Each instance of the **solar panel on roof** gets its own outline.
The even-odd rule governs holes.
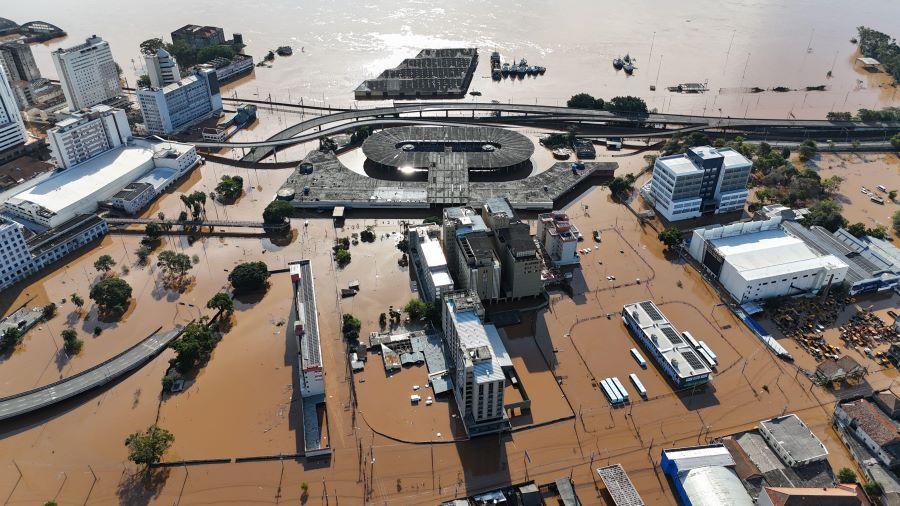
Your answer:
[[[660,329],[673,345],[683,344],[684,342],[682,338],[673,328],[667,326]]]
[[[664,318],[652,302],[646,301],[639,304],[645,312],[654,320],[661,320]]]
[[[681,354],[692,368],[693,369],[702,369],[705,367],[697,355],[692,351],[686,350],[681,352]]]

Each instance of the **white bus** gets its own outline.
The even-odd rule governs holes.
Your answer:
[[[717,356],[707,344],[703,341],[699,341],[699,348],[706,352],[714,364],[717,364]]]
[[[640,396],[645,399],[647,398],[647,392],[636,374],[632,373],[629,376],[630,380],[637,390]]]
[[[640,353],[636,348],[632,348],[630,351],[633,357],[640,366],[642,368],[646,369],[647,365],[647,364],[645,360]]]
[[[682,335],[689,344],[695,349],[699,347],[699,344],[697,340],[688,331],[684,331],[683,330]]]
[[[615,405],[623,402],[624,400],[619,394],[617,389],[610,379],[607,378],[601,381],[601,385],[605,393],[611,404]]]
[[[619,391],[620,395],[626,403],[629,399],[629,395],[627,391],[624,386],[617,377],[612,377],[612,381],[614,385]]]

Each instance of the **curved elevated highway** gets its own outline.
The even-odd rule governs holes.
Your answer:
[[[390,107],[351,110],[324,115],[300,122],[279,132],[266,140],[245,142],[195,142],[196,147],[217,148],[253,148],[241,161],[257,162],[272,154],[275,148],[287,146],[354,129],[360,126],[387,124],[419,125],[476,124],[496,124],[505,114],[508,121],[525,122],[594,122],[609,125],[660,125],[677,127],[668,130],[625,134],[628,138],[659,137],[694,131],[721,129],[750,131],[772,129],[791,131],[798,137],[805,136],[807,131],[826,132],[843,135],[850,133],[890,134],[900,130],[900,123],[866,123],[817,120],[740,118],[652,113],[639,115],[619,114],[607,111],[540,105],[455,102],[444,103],[396,104]],[[472,117],[450,117],[451,113],[470,112]],[[492,113],[489,117],[476,118],[475,112]],[[440,118],[432,115],[442,111],[446,117]]]
[[[144,364],[161,352],[167,345],[181,333],[181,327],[167,332],[159,334],[159,329],[139,343],[104,362],[70,377],[48,385],[0,399],[0,420],[10,419],[57,403],[113,381]]]

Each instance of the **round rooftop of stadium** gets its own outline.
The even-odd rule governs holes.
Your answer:
[[[422,168],[430,167],[434,156],[449,151],[463,155],[468,169],[486,170],[507,169],[529,164],[535,148],[531,140],[517,132],[503,128],[483,126],[435,127],[408,126],[384,129],[374,133],[365,140],[362,146],[363,154],[372,162],[387,167],[399,168],[403,167]]]

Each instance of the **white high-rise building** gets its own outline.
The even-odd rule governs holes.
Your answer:
[[[171,84],[177,82],[181,79],[181,74],[176,59],[168,52],[164,48],[159,48],[154,54],[144,55],[144,58],[148,76],[152,87],[161,88]]]
[[[0,63],[0,155],[4,152],[23,145],[26,139],[26,131],[13,93],[10,84],[7,71],[4,64]]]
[[[117,69],[108,43],[94,34],[82,44],[69,48],[56,50],[51,53],[69,109],[73,111],[85,109],[122,95]]]
[[[513,366],[495,325],[483,323],[484,309],[474,291],[455,291],[442,295],[443,316],[442,323],[444,335],[452,360],[452,377],[456,402],[467,433],[471,436],[501,431],[509,428],[509,422],[504,407],[504,392],[506,377],[503,368]]]
[[[137,93],[138,101],[148,132],[155,135],[167,135],[180,132],[196,124],[221,113],[222,109],[222,102],[215,70],[209,69],[201,69],[175,83],[159,88],[140,88]]]
[[[22,224],[0,217],[0,256],[0,288],[4,288],[28,276],[33,270],[33,259],[25,241],[24,228]]]
[[[132,136],[125,112],[105,105],[98,105],[85,112],[72,113],[65,119],[57,123],[55,127],[48,130],[47,135],[48,144],[58,167],[65,169],[88,160],[109,150],[124,145]]]
[[[698,217],[704,214],[735,212],[743,209],[748,195],[747,182],[752,166],[750,161],[732,148],[715,148],[708,146],[690,148],[685,154],[658,157],[655,162],[650,187],[650,193],[654,201],[655,209],[669,221],[676,221]]]

